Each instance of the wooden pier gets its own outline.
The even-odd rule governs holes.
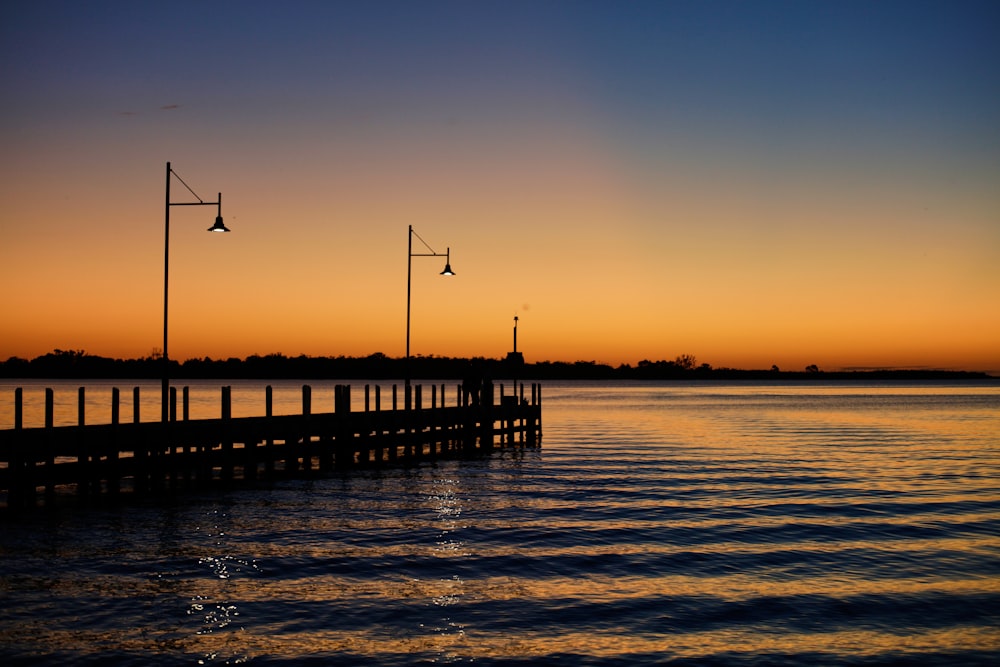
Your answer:
[[[391,397],[383,397],[380,386],[364,386],[364,410],[352,410],[350,385],[336,385],[333,412],[312,413],[311,386],[302,386],[302,414],[272,415],[272,387],[265,388],[265,415],[232,418],[231,387],[222,387],[220,419],[188,419],[188,391],[183,392],[182,418],[177,420],[176,390],[171,388],[170,421],[140,422],[138,388],[133,389],[133,420],[120,420],[118,388],[112,391],[111,424],[85,424],[83,387],[79,389],[77,425],[53,426],[53,391],[46,390],[45,427],[23,428],[21,388],[16,390],[14,429],[0,430],[0,505],[13,509],[52,504],[58,495],[72,494],[83,500],[132,494],[138,496],[323,473],[358,466],[408,465],[437,458],[456,458],[484,454],[498,447],[537,447],[541,436],[541,385],[519,386],[509,395],[487,382],[477,397],[455,387],[452,407],[446,406],[446,385],[432,385],[428,404],[422,386],[392,387]]]

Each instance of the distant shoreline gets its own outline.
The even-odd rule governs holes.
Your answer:
[[[415,380],[434,379],[461,379],[473,375],[495,379],[540,380],[591,380],[716,381],[722,380],[773,381],[995,381],[1000,378],[985,372],[923,369],[822,370],[814,365],[800,371],[713,368],[707,364],[696,365],[692,357],[679,357],[673,361],[642,361],[637,366],[625,365],[615,367],[590,361],[525,363],[518,357],[503,359],[432,357],[395,358],[378,353],[365,357],[288,357],[277,354],[220,360],[202,359],[170,362],[169,377],[174,380],[209,379],[277,380],[282,379],[355,379],[392,380],[408,376]],[[29,360],[13,357],[0,363],[0,379],[160,379],[163,374],[163,358],[114,359],[73,351],[57,351]]]

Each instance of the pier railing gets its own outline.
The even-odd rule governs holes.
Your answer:
[[[380,386],[364,385],[364,409],[352,410],[351,386],[336,385],[333,412],[313,413],[310,385],[302,386],[302,414],[273,415],[271,386],[266,387],[264,416],[232,417],[231,387],[221,387],[220,418],[188,419],[188,391],[183,391],[182,418],[177,420],[176,394],[172,389],[170,421],[140,422],[138,388],[134,388],[132,421],[121,421],[118,388],[112,391],[111,424],[85,424],[84,389],[79,389],[77,425],[53,426],[53,391],[46,390],[45,427],[23,428],[21,389],[15,390],[14,428],[0,430],[0,503],[12,509],[52,503],[60,492],[85,499],[127,493],[142,495],[224,484],[322,473],[350,467],[410,464],[434,458],[473,456],[501,447],[535,447],[541,443],[541,386],[514,385],[514,392],[505,396],[503,385],[484,384],[479,392],[467,392],[456,386],[453,405],[446,405],[446,385],[432,385],[428,404],[422,386],[392,387],[391,398],[383,397]]]

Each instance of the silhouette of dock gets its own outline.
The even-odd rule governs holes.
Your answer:
[[[83,501],[104,497],[143,496],[326,473],[347,468],[413,464],[427,460],[476,456],[501,448],[539,447],[541,435],[541,385],[515,386],[515,394],[504,395],[504,387],[485,382],[478,393],[456,386],[453,405],[446,406],[446,385],[432,385],[427,405],[422,385],[392,387],[391,396],[382,397],[381,387],[364,385],[364,409],[352,410],[350,385],[336,385],[333,413],[312,413],[311,386],[302,386],[302,414],[272,415],[272,387],[265,388],[265,415],[231,418],[231,388],[221,387],[221,418],[188,420],[188,392],[183,391],[182,419],[177,419],[176,390],[172,387],[169,421],[140,422],[138,388],[133,389],[133,421],[120,420],[118,389],[112,391],[111,424],[85,424],[83,387],[79,391],[78,424],[67,426],[53,426],[53,390],[46,390],[46,414],[44,427],[22,428],[22,390],[15,390],[15,428],[0,430],[0,491],[9,510],[53,503],[58,495],[74,494]]]

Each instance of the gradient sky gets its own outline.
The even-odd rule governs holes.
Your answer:
[[[13,0],[0,9],[0,133],[0,357],[33,357],[60,348],[113,357],[145,357],[162,345],[164,169],[166,161],[206,201],[222,191],[228,235],[204,233],[216,214],[212,207],[171,208],[170,353],[175,358],[263,355],[404,355],[408,224],[438,253],[450,247],[455,278],[441,278],[443,260],[413,258],[412,354],[500,357],[510,350],[512,317],[520,316],[518,343],[527,360],[593,360],[615,365],[691,354],[715,367],[770,368],[926,367],[1000,371],[1000,3],[959,1],[439,2],[100,2]],[[190,200],[175,180],[172,201]]]

